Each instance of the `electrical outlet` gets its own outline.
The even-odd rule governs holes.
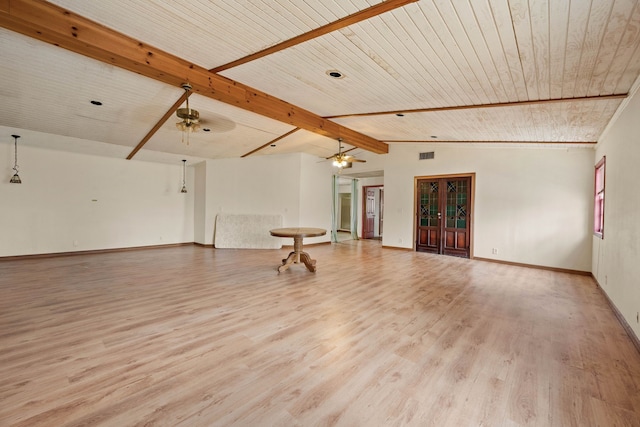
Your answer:
[[[492,250],[492,254],[496,255],[498,254],[498,250],[497,248],[493,248]]]
[[[637,312],[636,317],[637,323],[640,323],[640,312]]]

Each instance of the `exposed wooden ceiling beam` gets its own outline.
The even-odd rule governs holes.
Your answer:
[[[342,138],[351,145],[380,154],[389,152],[387,144],[321,117],[309,111],[255,89],[219,75],[168,53],[152,47],[43,0],[9,0],[8,7],[5,2],[0,4],[0,26],[45,42],[50,43],[92,58],[177,87],[186,82],[190,83],[194,91],[204,96],[334,139]]]
[[[622,99],[626,98],[629,94],[616,94],[612,95],[595,96],[574,98],[561,98],[541,100],[537,100],[489,104],[467,105],[442,107],[415,109],[378,112],[359,113],[329,116],[323,117],[327,119],[370,116],[398,114],[423,113],[473,109],[520,106],[548,104],[567,102],[593,101],[598,100],[607,100]]]
[[[300,128],[294,128],[294,129],[276,138],[249,152],[242,155],[241,158],[243,158],[255,153],[261,150],[266,147],[276,143],[278,141],[285,138],[290,135],[300,130]]]
[[[134,156],[149,140],[160,128],[176,111],[179,106],[189,97],[192,92],[190,91],[185,91],[177,101],[173,104],[156,124],[152,128],[138,144],[126,158],[128,160],[132,159]]]
[[[305,42],[343,28],[406,5],[419,0],[387,0],[375,5],[315,29],[272,46],[260,51],[223,65],[214,68],[209,71],[217,73],[252,61]]]
[[[384,140],[388,143],[426,143],[431,144],[446,143],[457,144],[455,143],[464,144],[530,144],[549,145],[553,144],[568,145],[577,145],[581,144],[586,145],[593,145],[597,144],[597,141],[515,141],[511,140],[507,141],[489,140],[476,141],[446,140],[428,139],[430,140]]]

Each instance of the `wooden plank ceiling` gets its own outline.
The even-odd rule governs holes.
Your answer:
[[[347,148],[356,147],[378,153],[387,152],[387,145],[408,142],[487,142],[563,146],[587,145],[595,143],[640,73],[640,6],[637,0],[335,0],[170,1],[130,0],[1,0],[0,5],[0,75],[0,135],[2,142],[11,143],[10,133],[25,132],[42,145],[52,146],[50,135],[68,137],[63,148],[125,158],[157,124],[157,128],[135,158],[159,159],[164,155],[198,159],[299,152],[325,157],[336,151],[338,137],[346,138]],[[195,87],[189,104],[200,112],[204,130],[190,135],[187,142],[175,125],[175,114],[163,124],[158,122],[184,92],[180,85],[187,80]],[[338,70],[344,77],[335,79],[327,73]],[[102,106],[91,105],[90,100],[101,100]]]

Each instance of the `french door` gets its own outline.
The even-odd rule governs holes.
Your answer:
[[[470,258],[471,223],[470,218],[471,217],[472,176],[452,176],[445,177],[417,179],[416,187],[417,203],[416,250],[426,252]]]

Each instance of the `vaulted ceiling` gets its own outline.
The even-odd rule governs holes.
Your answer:
[[[594,144],[640,74],[640,6],[637,0],[221,0],[52,0],[0,0],[0,138],[9,144],[12,133],[26,133],[36,145],[100,155],[159,160],[180,156],[192,159],[233,157],[299,152],[325,157],[337,151],[337,138],[344,138],[347,147],[385,154],[389,145],[410,142],[493,142],[542,146],[582,146]],[[176,128],[175,107],[183,106],[185,81],[194,86],[189,105],[200,112],[203,130],[186,136]],[[338,71],[340,79],[329,76]]]

